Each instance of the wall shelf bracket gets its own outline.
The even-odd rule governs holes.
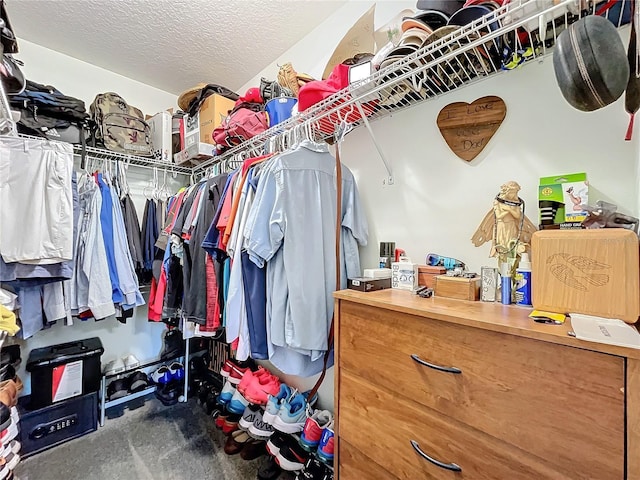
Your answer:
[[[384,165],[387,172],[387,177],[383,181],[383,185],[394,185],[394,179],[392,169],[390,164],[382,148],[378,142],[366,114],[365,113],[359,100],[354,102],[362,118],[364,124],[373,142]]]

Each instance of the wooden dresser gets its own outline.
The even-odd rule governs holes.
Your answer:
[[[417,480],[426,479],[507,480],[586,479],[609,480],[640,480],[640,351],[581,341],[567,335],[571,324],[556,326],[535,323],[527,317],[531,310],[497,304],[441,299],[423,299],[405,291],[390,290],[368,293],[347,290],[336,292],[336,358],[335,385],[337,478],[344,480]]]

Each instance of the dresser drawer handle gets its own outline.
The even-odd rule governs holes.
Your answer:
[[[461,467],[454,463],[444,463],[437,460],[431,457],[422,451],[417,442],[411,439],[411,444],[414,449],[418,454],[431,463],[437,466],[451,471],[460,472],[462,471]]]
[[[445,367],[429,363],[423,360],[416,354],[412,354],[411,357],[413,360],[421,365],[440,371],[456,374],[461,374],[462,372],[461,370],[455,367]]]

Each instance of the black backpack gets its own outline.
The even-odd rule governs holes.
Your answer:
[[[27,80],[25,89],[22,93],[9,97],[11,108],[20,112],[20,119],[18,123],[18,132],[27,134],[41,136],[55,140],[60,140],[80,144],[86,142],[89,116],[86,111],[84,101],[63,94],[53,86],[43,85]]]

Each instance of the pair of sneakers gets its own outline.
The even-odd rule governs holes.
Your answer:
[[[161,385],[165,385],[173,381],[177,381],[179,382],[183,380],[185,375],[184,367],[182,363],[178,362],[174,362],[168,366],[164,364],[151,374],[151,378],[154,383]]]
[[[242,415],[249,405],[257,405],[264,406],[267,402],[269,395],[278,392],[280,388],[280,380],[266,369],[259,367],[255,372],[249,369],[246,370],[240,382],[237,385],[232,382],[233,377],[230,375],[225,383],[219,398],[219,402],[227,407],[231,413]]]
[[[12,477],[13,471],[17,466],[21,458],[19,454],[22,445],[17,440],[13,440],[4,445],[0,454],[0,480],[6,480]]]
[[[301,432],[304,428],[307,418],[307,409],[317,401],[317,393],[312,400],[308,400],[308,392],[301,393],[285,384],[281,384],[278,393],[274,395],[270,395],[265,408],[264,421],[272,426],[277,430],[283,433],[292,434]]]
[[[130,354],[122,358],[118,358],[107,363],[104,368],[104,375],[115,375],[123,372],[129,370],[134,369],[140,366],[140,361],[134,355]]]
[[[281,383],[278,377],[274,375],[268,370],[262,367],[258,367],[256,371],[246,370],[243,376],[237,387],[237,391],[251,404],[265,406],[270,395],[274,395],[278,393],[280,389]]]
[[[256,440],[268,440],[273,435],[274,431],[273,426],[264,422],[263,416],[264,414],[262,407],[250,404],[246,408],[239,422],[239,428],[242,430],[247,432],[250,436]]]
[[[334,480],[334,472],[333,468],[320,461],[316,457],[311,456],[304,465],[303,468],[296,473],[295,480]]]
[[[234,359],[227,359],[221,369],[220,374],[224,380],[228,380],[232,384],[237,386],[241,381],[245,373],[255,367],[255,365],[251,360],[243,361],[238,361]]]
[[[306,451],[311,452],[317,451],[319,458],[328,463],[331,463],[333,459],[333,440],[334,432],[333,428],[334,420],[333,414],[327,410],[315,410],[306,420],[300,439],[300,444]]]

